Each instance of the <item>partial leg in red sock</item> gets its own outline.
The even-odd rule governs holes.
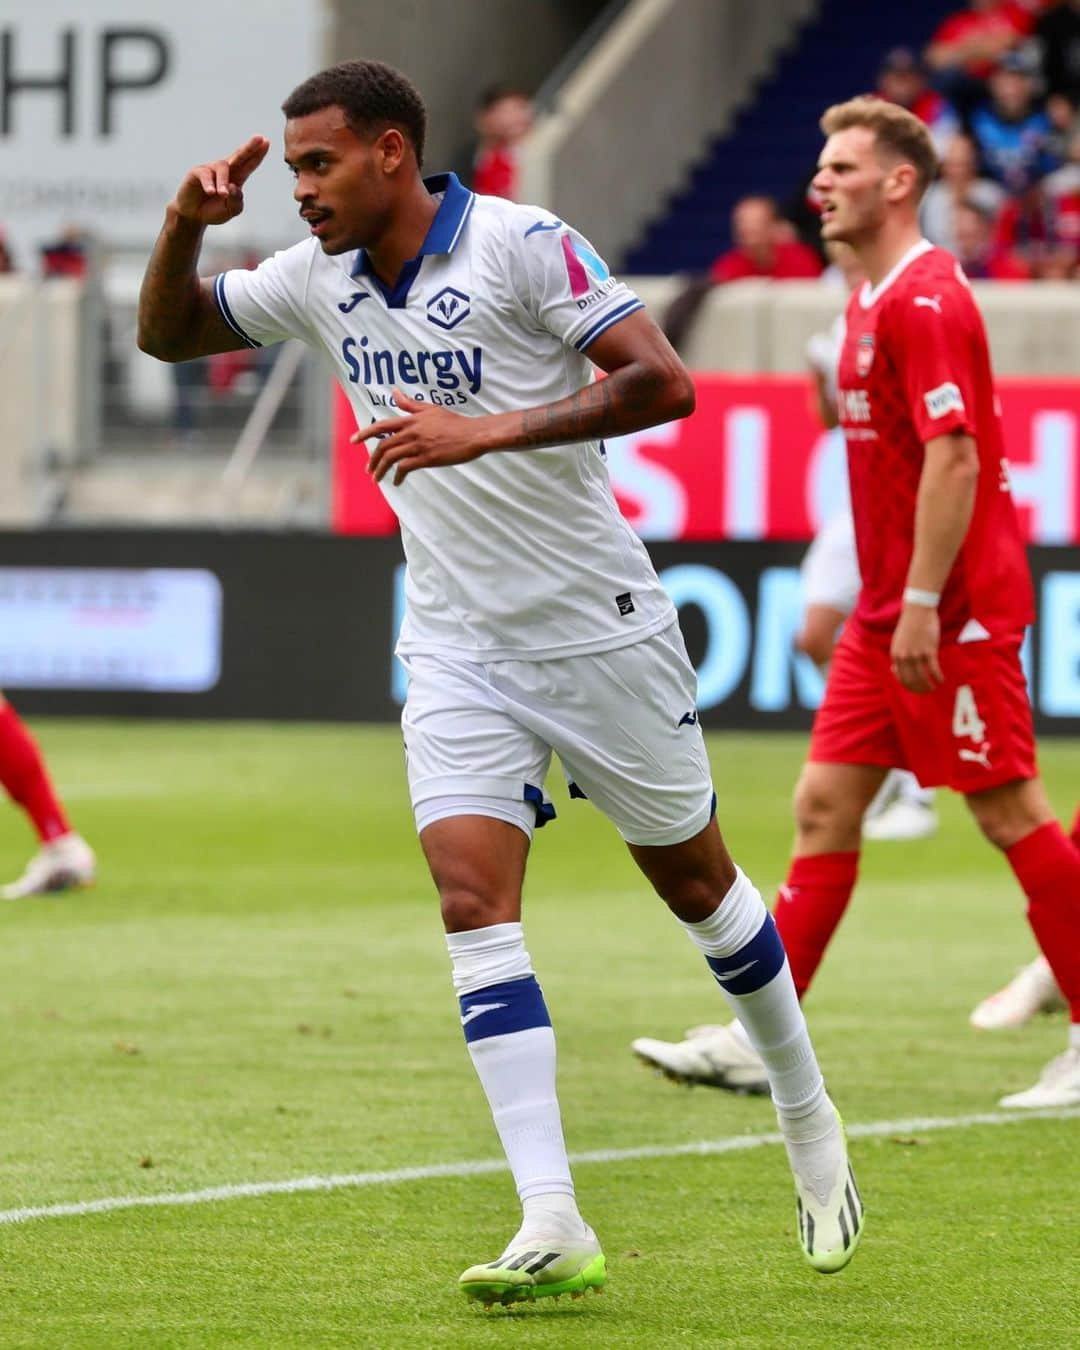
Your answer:
[[[855,852],[838,852],[797,857],[792,860],[786,882],[780,888],[774,912],[775,921],[789,959],[795,985],[800,998],[805,994],[836,928],[842,919],[856,882],[859,854]]]
[[[1,702],[0,707],[0,782],[11,797],[28,815],[42,843],[48,843],[70,832],[71,827],[62,805],[57,797],[36,741],[9,703]]]

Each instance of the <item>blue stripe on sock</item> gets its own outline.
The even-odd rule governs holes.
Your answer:
[[[491,986],[460,996],[461,1019],[466,1041],[469,1042],[551,1025],[550,1017],[539,985],[535,976],[531,976]]]
[[[778,974],[785,960],[785,951],[772,916],[766,915],[765,921],[755,937],[740,950],[724,957],[707,956],[706,960],[716,980],[726,992],[737,996],[751,993],[765,986]]]

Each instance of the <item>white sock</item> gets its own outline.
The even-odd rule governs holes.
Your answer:
[[[556,1093],[556,1047],[548,1013],[525,946],[520,923],[446,935],[469,1053],[484,1090],[527,1217],[522,1232],[546,1222],[557,1227],[555,1232],[543,1230],[548,1237],[583,1231],[584,1226],[577,1211]]]
[[[778,932],[757,890],[738,868],[735,881],[716,911],[704,922],[683,924],[693,942],[702,952],[747,1038],[764,1063],[780,1122],[810,1116],[825,1099],[824,1086]]]

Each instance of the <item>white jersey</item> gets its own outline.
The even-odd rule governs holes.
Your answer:
[[[392,387],[469,416],[544,405],[578,391],[593,377],[585,351],[607,328],[644,306],[634,294],[614,278],[584,238],[545,210],[471,193],[450,173],[425,182],[440,204],[418,257],[405,266],[392,292],[375,275],[364,250],[330,257],[313,237],[266,260],[254,271],[232,270],[216,278],[215,293],[225,319],[245,341],[257,346],[295,336],[327,352],[361,427],[393,414]],[[401,523],[407,563],[406,612],[399,651],[466,656],[474,660],[541,659],[612,649],[641,640],[671,624],[675,614],[642,544],[623,519],[611,493],[601,442],[591,440],[548,448],[496,451],[468,464],[415,471],[396,489],[386,477],[380,485]]]

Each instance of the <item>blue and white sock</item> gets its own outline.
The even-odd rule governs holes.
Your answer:
[[[758,891],[738,868],[735,881],[716,911],[706,921],[683,924],[694,944],[705,954],[706,961],[748,1039],[765,1064],[776,1109],[781,1121],[809,1116],[825,1101],[824,1085],[779,935]]]
[[[455,989],[459,997],[462,1024],[470,1055],[482,1085],[524,1209],[523,1233],[531,1227],[546,1236],[578,1236],[585,1229],[576,1205],[556,1092],[556,1046],[550,1018],[525,945],[521,923],[505,923],[470,932],[447,934]]]

